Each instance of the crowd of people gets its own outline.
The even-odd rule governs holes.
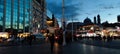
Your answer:
[[[120,39],[120,36],[104,36],[98,35],[100,36],[92,36],[90,37],[86,36],[82,37],[82,36],[77,37],[78,40],[86,39],[99,40],[107,41],[108,42],[113,40]],[[75,37],[75,39],[76,39],[76,38]]]

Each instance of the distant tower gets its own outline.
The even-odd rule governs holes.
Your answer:
[[[54,28],[55,24],[54,26],[55,22],[55,18],[53,13],[52,15],[52,21],[53,21],[52,25]]]
[[[97,20],[98,24],[101,24],[101,21],[99,13],[97,16]]]
[[[94,24],[96,24],[96,16],[94,16]]]
[[[117,21],[120,22],[120,15],[117,16]]]

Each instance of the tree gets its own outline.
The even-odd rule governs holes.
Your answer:
[[[120,15],[117,16],[117,21],[120,22]]]
[[[97,18],[98,24],[102,24],[101,23],[100,15],[98,13]]]
[[[109,24],[108,21],[106,21],[102,23],[102,26],[107,27],[108,27]]]
[[[54,26],[55,22],[55,18],[53,13],[52,15],[52,21],[53,21],[52,25],[54,28],[55,24]]]
[[[96,24],[96,15],[94,18],[94,24]]]

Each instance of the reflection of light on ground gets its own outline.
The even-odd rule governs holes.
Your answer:
[[[54,44],[56,48],[57,46],[58,48],[59,44],[55,42]]]
[[[57,54],[59,50],[59,44],[55,42],[54,45],[55,54]]]
[[[94,48],[91,44],[90,49],[93,54],[94,52]]]
[[[86,52],[86,46],[87,45],[83,44],[83,48],[84,54],[86,54],[87,50]]]

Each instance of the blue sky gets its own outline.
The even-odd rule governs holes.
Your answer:
[[[120,15],[120,0],[64,0],[65,2],[65,17],[66,17],[68,22],[71,21],[71,18],[74,18],[74,22],[75,21],[83,22],[86,17],[90,18],[93,22],[94,15],[95,16],[97,16],[99,14],[101,17],[101,22],[103,22],[107,21],[111,23],[117,22],[117,15]],[[47,8],[51,13],[50,13],[47,15],[51,15],[52,12],[54,15],[55,13],[55,17],[60,21],[60,20],[62,17],[62,0],[46,0],[47,4]]]

